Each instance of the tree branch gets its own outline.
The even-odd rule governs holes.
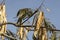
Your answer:
[[[60,31],[60,30],[51,28],[47,28],[47,29],[51,31]],[[40,27],[42,28],[46,28],[46,27]]]
[[[8,24],[13,25],[16,27],[31,27],[33,26],[31,25],[22,25],[22,26],[19,24],[11,22],[6,22],[8,23],[4,23],[0,24],[0,26]],[[34,28],[36,26],[34,25],[33,25]]]
[[[11,22],[6,22],[8,23],[4,23],[0,24],[0,26],[8,24],[14,25],[16,27],[33,27],[31,26],[36,27],[35,25],[22,25],[22,26],[19,24]],[[60,30],[48,28],[46,29],[53,31],[60,31]],[[46,28],[47,27],[40,27],[42,28]]]
[[[6,34],[2,33],[1,35],[12,39],[16,40],[17,39],[11,36],[9,36]]]

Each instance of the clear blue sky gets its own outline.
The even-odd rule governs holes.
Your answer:
[[[15,17],[18,10],[22,8],[32,8],[32,9],[35,9],[38,8],[40,5],[41,4],[42,0],[6,0],[5,4],[6,3],[6,14],[7,14],[7,19],[8,19],[8,21],[15,22],[15,19],[12,18]],[[45,17],[50,19],[50,20],[56,26],[57,29],[60,29],[60,0],[45,0],[44,5],[45,5],[45,7],[48,7],[50,9],[50,12],[47,12],[46,9],[44,9]],[[15,30],[13,29],[14,27],[13,27],[9,25],[9,28],[10,30]],[[12,28],[11,27],[12,27]],[[15,31],[16,31],[16,30]]]

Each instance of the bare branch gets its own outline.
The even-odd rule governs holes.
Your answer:
[[[6,22],[8,23],[4,23],[0,24],[0,26],[8,24],[13,25],[16,27],[31,27],[33,26],[31,25],[24,25],[22,26],[19,24],[11,22]],[[34,28],[36,26],[34,25],[33,25]]]
[[[16,40],[17,39],[11,36],[7,36],[9,35],[3,33],[0,35],[13,39],[14,39]]]
[[[51,28],[47,28],[47,29],[51,31],[60,31],[60,30]],[[40,27],[42,28],[46,28],[46,27]]]
[[[35,25],[22,25],[22,26],[16,23],[10,22],[6,22],[8,23],[4,23],[0,24],[0,26],[8,24],[13,25],[16,27],[33,27],[31,26],[35,27]],[[54,31],[60,31],[60,30],[54,29],[47,28],[49,30]],[[42,28],[46,28],[46,27],[40,27]]]

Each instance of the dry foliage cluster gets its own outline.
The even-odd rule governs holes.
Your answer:
[[[5,14],[5,4],[0,4],[0,40],[29,40],[28,35],[27,35],[29,32],[33,31],[33,36],[32,36],[32,40],[60,40],[60,36],[58,36],[58,31],[60,31],[60,30],[57,30],[55,26],[45,18],[44,13],[43,11],[40,10],[42,6],[43,2],[38,9],[35,10],[34,12],[31,8],[25,8],[18,10],[17,15],[16,14],[17,22],[16,23],[12,23],[12,22],[7,22],[7,20],[6,20],[6,14]],[[18,28],[16,33],[11,32],[11,30],[7,30],[6,27],[7,24],[10,24],[13,25]],[[32,21],[32,25],[24,25],[25,22],[28,22],[28,21],[32,17],[34,18],[32,20],[34,20]],[[29,21],[30,22],[30,21]]]

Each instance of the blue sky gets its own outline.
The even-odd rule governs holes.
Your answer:
[[[14,22],[16,21],[12,18],[15,17],[18,10],[22,8],[28,8],[26,7],[30,8],[35,9],[39,7],[42,1],[40,0],[6,0],[5,4],[6,2],[6,12],[8,21],[13,21]],[[59,28],[60,24],[60,17],[59,19],[60,15],[60,8],[59,10],[60,6],[60,0],[45,0],[44,4],[46,8],[47,7],[50,9],[50,12],[46,11],[47,10],[45,9],[44,8],[45,11],[44,11],[46,18],[49,18],[52,23],[59,29],[60,27]]]
[[[6,0],[5,5],[6,3],[6,8],[7,20],[13,22],[17,21],[15,20],[17,19],[12,18],[16,16],[18,10],[22,8],[30,8],[35,9],[39,7],[42,1],[43,0]],[[45,14],[45,17],[49,19],[56,27],[58,29],[60,29],[60,0],[45,0],[44,4],[46,8],[47,6],[50,10],[50,12],[46,11],[46,9],[43,9]],[[17,30],[12,29],[15,27],[10,25],[9,25],[8,29],[16,31]],[[12,27],[12,28],[11,29],[11,27]]]

